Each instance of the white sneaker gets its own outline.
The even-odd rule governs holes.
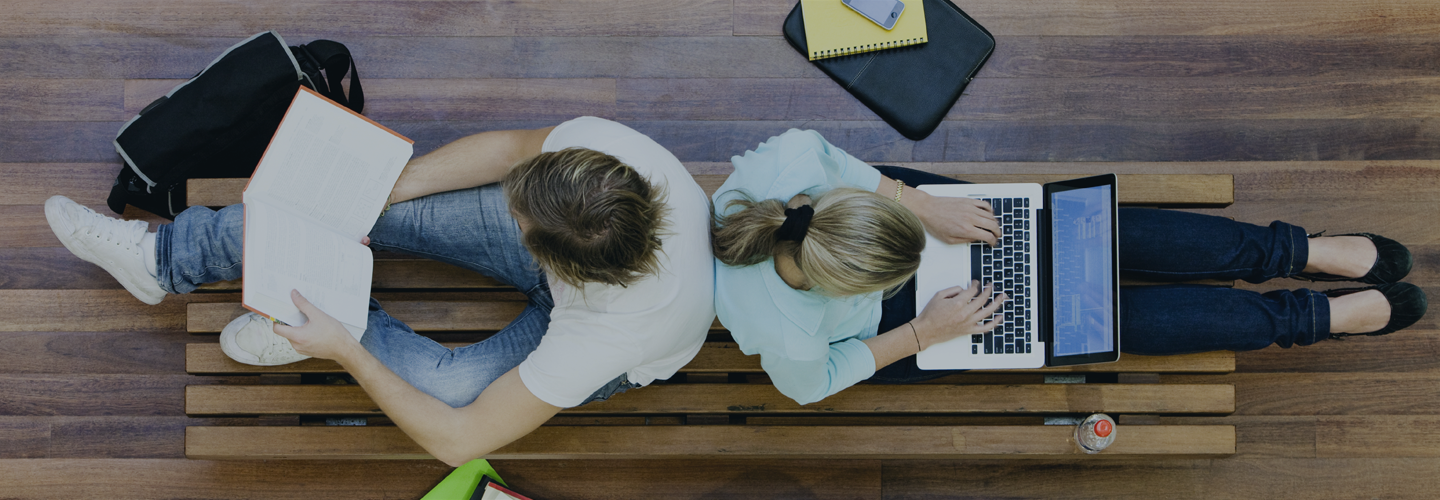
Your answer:
[[[162,301],[166,293],[160,286],[156,278],[147,271],[140,245],[149,224],[143,221],[126,221],[104,216],[63,196],[56,195],[47,200],[44,207],[46,218],[52,230],[66,248],[81,259],[99,266],[108,272],[128,291],[144,303],[154,305]]]
[[[232,320],[221,332],[220,339],[222,351],[235,361],[246,364],[260,366],[277,366],[311,358],[298,353],[287,339],[273,332],[273,323],[267,318],[252,312]]]

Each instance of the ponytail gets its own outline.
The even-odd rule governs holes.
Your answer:
[[[738,206],[742,209],[727,216],[716,215],[712,218],[713,250],[716,257],[726,265],[745,266],[758,264],[777,255],[785,254],[794,258],[797,266],[822,293],[834,296],[865,294],[883,290],[895,291],[916,272],[925,243],[924,229],[918,217],[895,201],[872,192],[849,188],[837,188],[814,198],[812,202],[815,211],[804,243],[778,240],[776,233],[785,220],[785,203],[774,199],[757,201],[744,197],[729,202],[725,208]]]

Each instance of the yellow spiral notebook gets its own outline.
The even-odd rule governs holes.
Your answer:
[[[800,0],[806,37],[806,43],[811,61],[839,56],[913,45],[928,42],[923,0],[904,0],[905,8],[893,29],[888,31],[849,8],[839,0]]]

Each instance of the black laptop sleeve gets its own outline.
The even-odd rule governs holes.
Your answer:
[[[922,140],[935,130],[979,69],[993,52],[995,41],[991,34],[948,0],[905,0],[924,2],[928,43],[817,60],[812,62],[904,136],[912,140]],[[801,6],[798,2],[785,21],[783,32],[790,44],[802,54],[808,54]]]

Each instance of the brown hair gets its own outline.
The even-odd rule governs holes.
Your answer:
[[[653,186],[633,168],[611,155],[583,148],[571,148],[560,151],[544,153],[517,164],[504,178],[503,183],[510,209],[528,222],[522,241],[543,268],[559,280],[576,287],[590,282],[626,286],[659,270],[660,232],[667,209],[662,201],[663,192]]]
[[[740,206],[741,210],[726,216],[714,215],[712,244],[715,255],[722,263],[733,266],[745,266],[758,264],[776,255],[787,254],[793,257],[797,266],[820,292],[833,296],[857,295],[884,290],[896,291],[917,271],[926,240],[922,224],[914,214],[893,200],[872,192],[849,188],[836,188],[812,199],[814,214],[803,243],[777,240],[776,233],[786,218],[782,201],[775,199],[755,201],[747,197],[730,201],[727,206]]]

